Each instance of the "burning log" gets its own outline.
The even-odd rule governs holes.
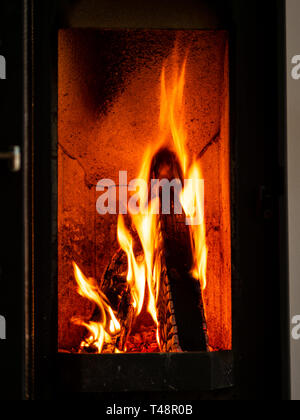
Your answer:
[[[160,292],[157,307],[158,305],[158,311],[159,329],[160,343],[162,352],[181,352],[182,348],[180,347],[176,317],[172,295],[171,289],[168,278],[167,271],[165,264],[161,277]]]
[[[162,352],[201,351],[208,351],[208,345],[207,328],[203,304],[202,293],[200,282],[190,274],[193,263],[192,237],[190,227],[186,225],[186,214],[174,214],[175,192],[172,190],[170,214],[163,214],[160,210],[159,223],[160,229],[163,240],[161,244],[162,248],[159,253],[161,272],[159,282],[155,287],[160,289],[157,295],[156,308],[160,346]],[[126,351],[127,344],[136,320],[136,309],[133,304],[131,288],[127,280],[128,266],[128,259],[124,250],[120,249],[115,255],[102,276],[100,288],[107,297],[121,325],[120,333],[114,344],[120,352]],[[177,178],[183,183],[183,177],[180,165],[174,153],[167,149],[161,149],[155,156],[152,161],[150,173],[150,178],[159,180],[166,179],[170,181]],[[142,251],[138,251],[137,259],[144,259]],[[97,312],[93,318],[97,320]],[[159,191],[161,204],[161,191]]]
[[[126,254],[120,249],[115,255],[105,271],[101,281],[101,289],[109,299],[121,325],[121,332],[115,343],[119,351],[124,352],[129,344],[131,352],[134,348],[140,348],[143,343],[143,338],[139,337],[139,343],[135,343],[135,346],[128,342],[134,326],[136,311],[132,304],[132,300],[130,288],[127,282],[126,277],[128,268]],[[166,352],[181,352],[182,350],[179,343],[178,330],[172,295],[167,273],[166,265],[163,262],[163,268],[161,276],[160,292],[160,296],[158,304],[159,332],[160,337],[161,351]],[[156,340],[156,334],[154,329],[150,327],[146,335],[148,340],[153,342],[149,344],[150,351],[158,351]],[[97,320],[97,312],[94,312],[93,320]],[[138,332],[135,336],[133,337],[141,336]]]
[[[127,258],[125,253],[120,249],[115,255],[102,276],[101,285],[101,289],[108,298],[111,303],[113,310],[117,313],[117,317],[121,325],[121,332],[117,340],[116,345],[119,351],[125,351],[126,343],[131,332],[135,314],[135,310],[132,303],[131,291],[127,279]]]
[[[154,286],[156,298],[155,304],[160,350],[164,352],[199,351],[208,351],[208,345],[207,328],[203,304],[201,285],[199,279],[194,278],[191,274],[193,263],[193,252],[191,228],[186,225],[186,214],[175,214],[175,189],[171,197],[170,214],[164,214],[161,208],[157,227],[162,238],[155,256],[159,261],[160,275]],[[102,277],[99,288],[106,297],[120,325],[120,332],[105,344],[103,351],[113,353],[117,350],[123,352],[127,350],[127,342],[132,351],[145,351],[145,346],[142,350],[143,340],[148,340],[153,332],[152,342],[150,346],[150,351],[154,351],[156,337],[150,326],[149,333],[138,340],[129,341],[139,314],[137,310],[137,305],[133,298],[133,291],[128,280],[129,266],[128,254],[121,248],[113,257]],[[165,179],[171,180],[176,178],[183,182],[181,168],[175,154],[167,149],[161,149],[155,156],[152,161],[150,173],[150,179],[160,180]],[[140,262],[143,266],[145,257],[141,248],[135,251],[136,263]],[[91,322],[99,322],[99,312],[97,308]],[[147,301],[147,287],[142,302],[144,306]],[[146,271],[143,271],[143,279],[146,287]],[[137,236],[136,232],[130,232],[130,238]],[[160,205],[162,205],[161,191],[159,189],[160,199]],[[134,242],[139,242],[137,237]],[[138,275],[137,271],[134,276]]]
[[[180,348],[184,351],[208,351],[207,326],[204,311],[202,293],[200,282],[190,274],[193,261],[190,227],[186,225],[186,214],[175,214],[174,209],[175,196],[174,190],[171,199],[171,214],[160,214],[163,243],[165,268],[162,281],[158,305],[159,309],[159,327],[163,350],[170,351]],[[175,154],[164,148],[159,151],[152,161],[151,174],[152,179],[161,179],[166,178],[170,181],[176,178],[183,182],[180,165]]]

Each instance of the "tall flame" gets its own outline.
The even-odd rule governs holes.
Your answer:
[[[181,203],[186,215],[190,220],[191,240],[194,260],[194,264],[191,272],[193,276],[199,280],[204,291],[207,285],[206,273],[207,269],[207,260],[206,231],[204,212],[204,183],[200,163],[195,160],[189,168],[189,157],[186,148],[186,144],[187,136],[184,125],[184,93],[187,59],[185,59],[180,71],[178,65],[173,64],[173,82],[167,90],[166,81],[166,66],[164,66],[161,77],[161,96],[160,129],[166,138],[166,133],[171,132],[172,137],[176,154],[180,162],[184,177],[189,181],[181,193]],[[172,60],[178,63],[177,53],[175,48]]]
[[[171,132],[172,137],[177,155],[181,163],[184,175],[186,173],[188,161],[188,155],[185,148],[186,144],[186,132],[184,126],[184,113],[183,104],[185,80],[186,68],[186,64],[187,60],[185,59],[180,72],[178,70],[178,65],[175,64],[175,70],[173,70],[173,82],[169,89],[167,89],[166,82],[166,66],[163,67],[161,78],[161,89],[160,122],[160,128],[161,134],[164,138]],[[176,50],[173,57],[173,59],[176,59]]]

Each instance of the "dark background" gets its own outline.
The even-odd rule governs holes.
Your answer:
[[[0,341],[0,399],[21,399],[22,395],[23,371],[22,367],[23,361],[23,285],[24,281],[23,272],[23,249],[22,245],[23,229],[23,221],[22,176],[21,172],[14,174],[9,172],[7,162],[0,160],[0,189],[1,193],[0,204],[0,314],[6,318],[7,324],[7,341]],[[0,54],[6,58],[7,64],[7,80],[0,80],[0,151],[7,151],[10,145],[22,145],[23,121],[23,48],[22,34],[23,30],[22,2],[17,0],[11,1],[2,1],[0,7]]]

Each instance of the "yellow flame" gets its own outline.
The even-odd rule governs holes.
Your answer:
[[[202,180],[202,176],[200,166],[195,162],[190,169],[188,175],[188,182],[181,195],[181,203],[186,215],[189,219],[190,223],[191,239],[193,252],[194,262],[192,270],[192,275],[200,281],[202,290],[205,290],[207,285],[206,273],[207,269],[207,257],[206,234],[206,230],[204,214],[204,184],[200,182]]]

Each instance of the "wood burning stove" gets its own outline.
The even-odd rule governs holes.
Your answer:
[[[197,399],[210,398],[243,398],[247,387],[253,386],[263,365],[266,376],[271,363],[265,364],[263,349],[267,348],[265,325],[268,321],[264,309],[280,305],[279,291],[285,277],[279,275],[278,245],[280,234],[277,223],[282,195],[275,180],[280,172],[279,152],[285,147],[277,124],[279,96],[272,83],[276,76],[267,77],[260,67],[267,43],[263,26],[267,10],[255,2],[244,9],[235,1],[176,1],[142,7],[132,0],[110,3],[105,1],[25,2],[27,114],[26,138],[27,168],[34,167],[26,174],[33,200],[28,205],[28,241],[33,253],[28,256],[26,361],[32,368],[27,374],[27,394],[38,398],[77,395],[101,398],[108,393],[181,393]],[[281,2],[273,3],[269,34],[279,39],[267,48],[278,58],[280,39],[277,23]],[[276,348],[270,359],[275,359],[280,349]],[[266,307],[267,292],[272,296]]]

